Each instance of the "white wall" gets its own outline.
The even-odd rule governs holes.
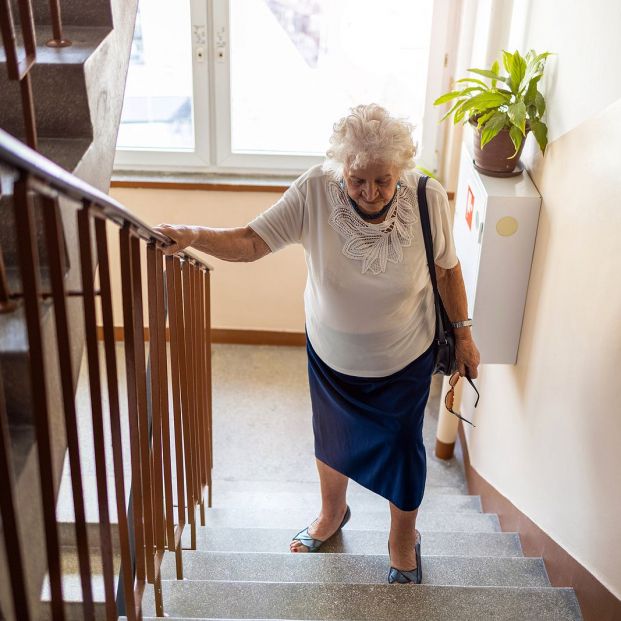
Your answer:
[[[618,523],[621,512],[621,407],[616,396],[621,358],[621,291],[617,285],[621,271],[619,196],[621,192],[621,82],[613,76],[621,50],[621,4],[615,0],[556,4],[542,0],[529,3],[515,2],[514,9],[522,11],[509,38],[514,41],[521,37],[520,49],[551,50],[557,54],[549,59],[543,93],[547,100],[551,142],[543,159],[530,137],[523,157],[543,199],[518,360],[516,366],[490,365],[480,370],[481,403],[476,411],[467,400],[463,409],[476,419],[477,429],[467,430],[471,461],[476,470],[591,572],[617,596],[621,598],[621,530]]]
[[[508,44],[509,49],[534,49],[539,52],[548,51],[555,53],[549,59],[543,82],[548,110],[549,139],[554,140],[606,108],[621,97],[621,83],[617,64],[621,48],[621,3],[617,0],[569,0],[559,4],[545,0],[513,0],[513,13]]]

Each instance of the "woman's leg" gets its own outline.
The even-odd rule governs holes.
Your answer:
[[[389,538],[391,566],[397,569],[408,571],[416,568],[417,565],[414,548],[415,542],[415,525],[418,509],[411,511],[403,511],[399,509],[390,501],[391,523]]]
[[[328,538],[337,530],[343,519],[346,511],[346,494],[348,478],[316,458],[316,463],[319,474],[321,491],[322,503],[320,514],[308,529],[311,537],[322,541]],[[289,548],[293,552],[307,552],[308,548],[298,541],[292,541]]]

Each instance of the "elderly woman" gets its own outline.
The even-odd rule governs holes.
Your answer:
[[[311,395],[316,458],[321,490],[321,509],[316,520],[292,539],[291,552],[314,552],[345,525],[351,515],[345,495],[349,478],[390,501],[391,522],[388,545],[390,560],[388,582],[421,582],[420,533],[414,528],[425,485],[426,461],[422,430],[434,362],[433,340],[436,321],[432,289],[419,216],[416,186],[421,175],[414,168],[415,150],[411,135],[412,127],[376,104],[357,106],[335,125],[326,160],[298,178],[275,205],[242,228],[230,229],[161,225],[158,230],[176,240],[169,253],[189,246],[228,261],[253,261],[295,242],[304,245],[308,269],[305,303],[309,383]],[[471,336],[463,281],[453,242],[450,211],[446,193],[438,182],[430,178],[426,189],[439,291],[451,321],[456,323],[456,355],[460,374],[476,377],[480,356]]]

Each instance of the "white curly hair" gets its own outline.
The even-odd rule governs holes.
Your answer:
[[[339,180],[342,176],[345,168],[360,169],[370,164],[379,162],[397,167],[399,171],[409,170],[415,167],[414,157],[417,151],[412,138],[413,125],[403,119],[394,117],[384,108],[375,103],[354,106],[349,114],[335,123],[323,166],[323,170]]]

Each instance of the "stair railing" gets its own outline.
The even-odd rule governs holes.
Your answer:
[[[120,609],[131,620],[140,619],[146,583],[154,586],[156,615],[164,616],[160,569],[165,550],[175,554],[177,578],[183,579],[182,536],[186,523],[190,525],[190,548],[196,548],[196,508],[205,522],[205,491],[211,507],[212,435],[210,307],[210,267],[189,251],[167,256],[161,250],[173,241],[151,229],[116,201],[57,166],[0,129],[0,177],[2,194],[12,194],[22,291],[7,294],[27,323],[30,374],[51,601],[51,616],[54,621],[66,619],[62,585],[61,552],[56,514],[49,418],[49,364],[53,357],[60,375],[72,491],[84,618],[95,618],[89,538],[85,507],[77,418],[86,414],[77,411],[71,364],[72,323],[66,304],[68,296],[81,296],[91,405],[88,415],[92,424],[99,519],[97,533],[101,555],[107,621],[116,620]],[[5,402],[0,384],[0,480],[7,482],[0,497],[0,508],[10,574],[14,618],[27,621],[37,616],[29,597],[28,577],[24,569],[24,547],[19,535],[19,509],[15,503],[15,491]],[[61,211],[73,210],[78,220],[81,291],[68,291],[65,282],[65,258]],[[122,304],[125,371],[123,383],[117,367],[112,278],[120,275]],[[113,478],[121,568],[119,577],[125,602],[117,602],[114,587],[114,541],[107,483]],[[34,222],[34,198],[43,220],[48,283],[44,286]],[[108,248],[108,232],[118,228],[121,272],[113,275]],[[42,312],[46,304],[54,307],[55,344],[43,339]],[[131,512],[127,502],[123,464],[128,454],[131,467]],[[127,420],[123,419],[120,405],[122,384],[126,384]],[[143,300],[143,256],[146,251],[147,299]],[[99,332],[103,347],[105,374],[100,366]],[[145,336],[149,345],[149,379],[146,370]],[[108,405],[105,409],[102,380],[105,375]],[[148,326],[143,322],[144,303],[148,308]],[[152,418],[149,422],[147,391],[150,395]],[[103,325],[97,327],[97,312]]]
[[[17,43],[14,20],[12,15],[11,0],[0,0],[0,25],[5,51],[8,79],[19,82],[26,140],[27,144],[33,149],[38,149],[38,142],[33,94],[32,89],[31,70],[36,62],[36,38],[31,0],[18,0],[18,7],[23,45],[23,54],[20,58],[20,50]]]
[[[33,15],[32,0],[17,0],[21,32],[22,46],[18,46],[15,24],[12,13],[11,0],[0,0],[0,30],[3,40],[7,66],[8,80],[19,81],[26,142],[35,151],[38,147],[38,141],[33,93],[31,77],[31,71],[36,62],[36,40],[35,25]],[[49,47],[66,47],[72,45],[71,41],[64,38],[60,4],[59,0],[49,0],[53,37],[45,44]]]

